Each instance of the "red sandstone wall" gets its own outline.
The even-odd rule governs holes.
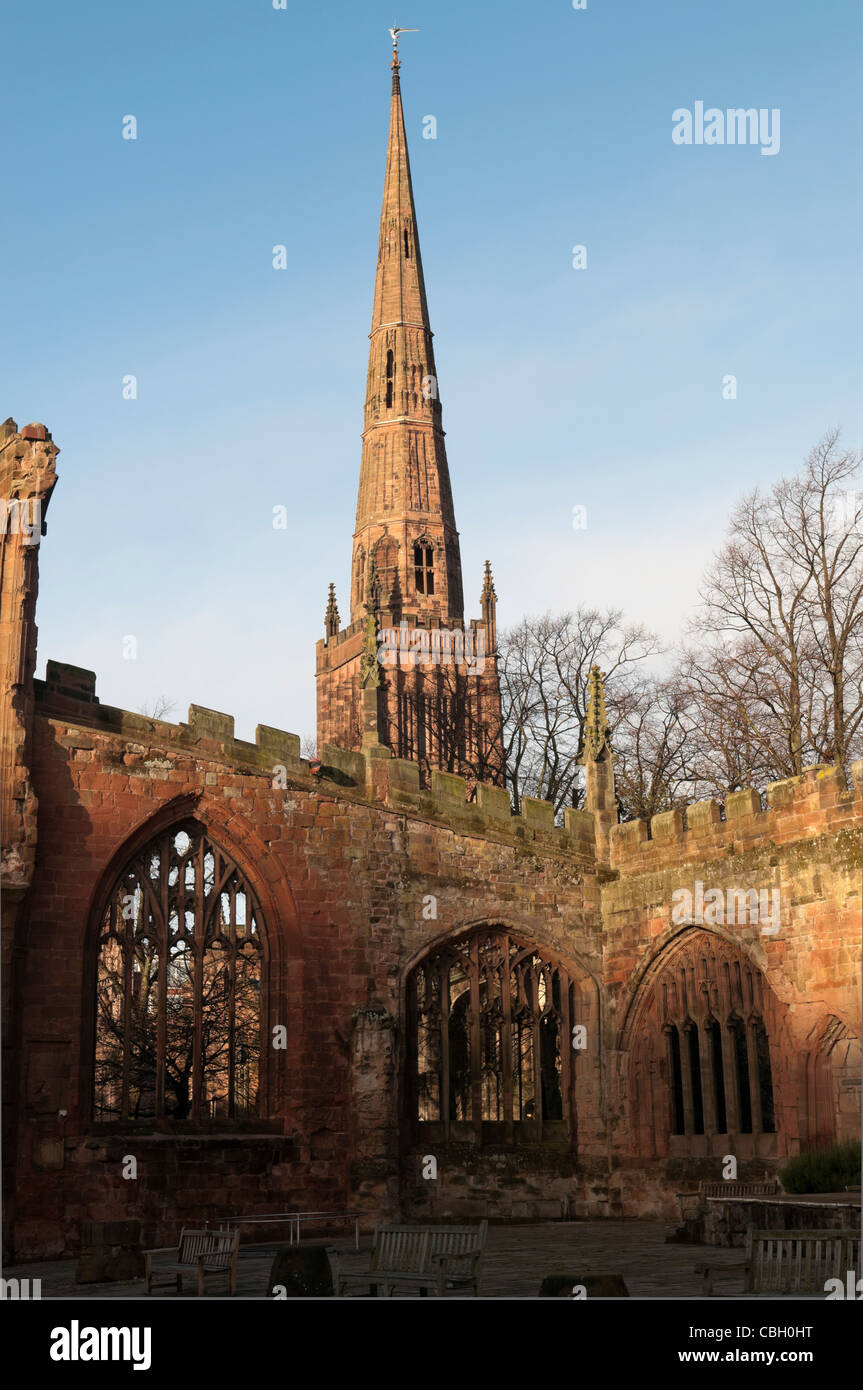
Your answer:
[[[526,799],[521,817],[512,817],[504,789],[480,785],[477,803],[467,803],[464,779],[439,772],[422,792],[416,764],[322,747],[323,779],[312,777],[294,736],[260,727],[254,744],[234,740],[231,718],[193,706],[188,725],[173,726],[99,706],[88,673],[49,666],[49,684],[38,683],[32,774],[40,796],[39,859],[20,956],[15,1056],[24,1086],[18,1125],[16,1251],[20,1257],[74,1248],[82,1220],[141,1220],[145,1240],[171,1241],[180,1221],[300,1207],[349,1207],[380,1215],[556,1217],[568,1202],[574,1214],[673,1213],[673,1193],[684,1175],[715,1176],[715,1157],[668,1154],[658,1161],[639,1154],[629,1109],[627,1028],[652,963],[676,933],[670,921],[672,892],[692,879],[753,887],[778,882],[784,891],[781,931],[767,940],[744,926],[738,934],[783,1011],[782,1030],[771,1040],[784,1127],[773,1144],[778,1157],[838,1115],[846,1129],[853,1121],[853,1041],[859,1037],[860,797],[831,772],[771,788],[769,813],[747,793],[728,800],[726,821],[709,806],[654,819],[652,830],[627,824],[612,831],[612,869],[596,870],[591,816],[568,811],[565,827],[555,827],[550,805]],[[94,982],[89,926],[101,894],[129,852],[158,828],[193,813],[236,860],[259,896],[271,950],[270,1023],[286,1022],[290,1046],[279,1058],[268,1114],[236,1147],[236,1136],[99,1132],[89,1122],[90,1035],[86,1018]],[[500,923],[559,957],[584,988],[589,1038],[578,1089],[578,1153],[531,1147],[497,1151],[438,1145],[438,1181],[420,1178],[420,1154],[407,1142],[400,1110],[404,1069],[403,978],[423,948],[455,931],[484,923]],[[140,1160],[137,1182],[122,1179],[121,1162],[130,1152]],[[839,1070],[816,1060],[826,1050],[846,1058]],[[428,894],[436,898],[436,918],[422,916]],[[272,786],[276,767],[287,785]]]
[[[772,1072],[779,1124],[776,1135],[736,1135],[730,1151],[756,1176],[809,1143],[860,1135],[861,811],[863,764],[857,763],[850,788],[841,770],[820,767],[767,788],[767,811],[754,791],[735,792],[726,799],[724,820],[713,800],[688,808],[685,823],[679,811],[654,817],[650,829],[641,821],[615,827],[611,833],[611,862],[619,877],[603,887],[604,977],[607,993],[605,1043],[615,1071],[611,1102],[615,1162],[621,1166],[622,1202],[639,1210],[674,1215],[669,1178],[682,1170],[671,1139],[667,1157],[647,1164],[638,1157],[630,1083],[630,1061],[640,1002],[657,964],[689,928],[673,921],[674,892],[701,883],[707,888],[732,889],[778,890],[778,930],[748,921],[702,926],[717,937],[738,944],[762,974],[768,988]],[[703,1162],[693,1166],[702,1177],[718,1180],[721,1168],[706,1139],[700,1146]],[[677,1142],[678,1155],[700,1147]]]
[[[441,775],[431,795],[419,793],[415,767],[394,760],[383,766],[389,804],[368,800],[366,790],[313,779],[291,736],[260,730],[258,745],[238,745],[229,718],[193,708],[190,725],[178,728],[76,701],[51,688],[43,690],[34,732],[34,777],[41,793],[39,864],[20,979],[19,1048],[27,1083],[19,1126],[15,1252],[48,1255],[75,1244],[81,1220],[142,1219],[147,1237],[172,1240],[181,1218],[215,1219],[230,1212],[360,1205],[371,1213],[398,1210],[404,1165],[399,1153],[399,1084],[381,1087],[381,1066],[401,1081],[403,968],[431,940],[481,921],[501,922],[565,957],[573,973],[599,979],[598,898],[590,861],[588,818],[575,816],[568,830],[555,828],[541,803],[512,820],[505,792],[484,788],[485,807],[466,805],[464,782]],[[94,966],[88,929],[99,898],[129,852],[162,825],[191,813],[202,820],[247,876],[259,895],[272,956],[270,1020],[288,1025],[289,1043],[269,1110],[279,1134],[247,1137],[251,1166],[227,1164],[227,1141],[203,1137],[188,1168],[173,1137],[128,1133],[120,1139],[89,1124],[90,1001]],[[585,1153],[599,1134],[599,1093],[585,1108]],[[129,1152],[140,1158],[137,1182],[122,1180],[119,1161]],[[437,918],[425,921],[421,910],[426,894],[437,898]],[[273,767],[289,768],[287,788],[273,789]],[[49,713],[62,708],[78,711],[75,718]],[[359,1078],[371,1072],[375,1081],[364,1090]],[[350,756],[328,750],[351,770]]]

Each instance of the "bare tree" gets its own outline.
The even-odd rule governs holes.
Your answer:
[[[161,693],[155,700],[140,705],[137,712],[149,718],[163,720],[176,709],[176,701]]]
[[[633,701],[639,684],[637,672],[640,663],[660,650],[657,638],[640,626],[623,624],[620,610],[580,609],[573,613],[527,618],[499,638],[499,668],[504,725],[504,749],[508,783],[517,810],[524,794],[550,800],[558,813],[567,805],[579,805],[584,797],[578,762],[583,751],[590,666],[597,662],[605,672],[609,714],[612,724]]]
[[[750,785],[799,773],[811,761],[846,761],[860,746],[863,718],[863,497],[847,488],[863,462],[863,455],[840,450],[835,429],[816,446],[797,475],[779,480],[766,495],[755,489],[734,508],[729,538],[710,567],[702,590],[703,610],[692,626],[702,645],[685,653],[680,673],[691,698],[692,724],[702,750],[701,776],[709,784],[724,775],[727,786]]]

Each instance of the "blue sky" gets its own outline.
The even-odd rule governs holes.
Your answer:
[[[402,86],[469,616],[477,615],[483,560],[492,560],[503,625],[543,609],[614,603],[673,642],[696,601],[698,582],[740,491],[794,469],[829,425],[842,424],[847,445],[863,443],[860,328],[862,10],[844,0],[729,0],[719,7],[685,0],[517,4],[412,0],[397,22],[421,28],[402,40]],[[4,30],[2,262],[5,270],[0,416],[46,423],[62,452],[40,560],[39,675],[48,656],[97,670],[100,699],[134,710],[165,692],[183,719],[190,701],[233,713],[243,738],[259,723],[314,733],[314,651],[332,578],[345,613],[389,100],[389,5],[334,0],[321,7],[263,0],[74,5],[52,1],[7,8]],[[772,158],[753,147],[674,145],[672,111],[704,106],[780,108],[781,148]],[[288,269],[272,269],[273,245],[288,247]],[[573,506],[587,506],[587,530],[572,530]],[[121,139],[125,115],[136,115],[138,140]],[[572,269],[573,245],[587,246],[587,269]],[[138,400],[123,400],[122,379],[137,376]],[[737,400],[723,400],[722,378],[737,376]],[[275,505],[288,506],[288,528],[272,529]],[[422,139],[424,116],[437,118],[437,139]],[[137,659],[123,659],[125,636],[137,637]]]

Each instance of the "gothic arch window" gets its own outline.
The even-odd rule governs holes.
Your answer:
[[[189,819],[162,832],[132,856],[110,890],[98,921],[93,1117],[99,1121],[235,1121],[258,1113],[261,1075],[262,991],[265,951],[263,922],[255,896],[235,864],[198,823]]]
[[[412,1126],[418,1139],[465,1139],[491,1142],[574,1138],[574,1106],[575,1054],[570,1042],[576,1015],[575,987],[564,968],[532,947],[523,945],[502,928],[486,929],[448,942],[422,959],[407,979],[408,1059],[407,1089]]]
[[[434,547],[428,540],[424,539],[413,545],[415,583],[417,594],[434,595]]]
[[[383,607],[391,607],[398,593],[398,584],[399,548],[397,542],[388,536],[380,540],[375,550],[375,560],[376,570],[380,585],[380,600]]]
[[[665,1093],[665,1132],[646,1115],[634,1115],[634,1129],[643,1136],[655,1132],[657,1152],[668,1151],[668,1136],[672,1136],[672,1151],[712,1152],[710,1140],[715,1137],[720,1151],[730,1135],[762,1135],[776,1133],[776,1123],[769,1039],[765,1017],[765,987],[762,975],[738,946],[705,932],[696,932],[670,951],[648,983],[633,1024],[633,1075],[644,1076],[657,1066],[648,1059],[659,1058],[657,1081]]]

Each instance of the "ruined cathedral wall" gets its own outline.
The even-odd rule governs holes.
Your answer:
[[[371,1218],[398,1214],[406,1165],[400,1135],[404,1055],[404,980],[411,963],[429,945],[473,925],[502,923],[599,981],[600,936],[590,817],[573,812],[564,828],[554,826],[551,806],[528,802],[517,818],[500,788],[479,788],[479,803],[467,803],[462,779],[435,774],[430,791],[419,791],[416,766],[388,758],[376,766],[355,754],[324,748],[324,776],[314,777],[294,735],[259,727],[255,744],[234,739],[232,719],[193,705],[187,724],[172,725],[98,705],[87,673],[49,663],[49,683],[37,683],[33,776],[40,795],[39,861],[22,941],[15,1061],[21,1079],[14,1241],[16,1256],[57,1254],[76,1247],[82,1221],[140,1220],[145,1244],[171,1242],[180,1223],[195,1224],[227,1214],[358,1206]],[[91,1120],[95,913],[128,856],[154,833],[189,816],[199,820],[237,864],[259,898],[269,949],[267,1030],[284,1023],[288,1046],[272,1058],[268,1106],[259,1122],[183,1134],[150,1124],[97,1126]],[[139,1162],[135,1181],[124,1180],[122,1166],[130,1153]]]
[[[618,1172],[611,1179],[621,1209],[674,1216],[673,1192],[684,1177],[721,1178],[719,1155],[730,1147],[720,1136],[667,1137],[668,1064],[659,1049],[653,1067],[659,1078],[651,1103],[664,1109],[661,1117],[646,1117],[645,1079],[637,1075],[638,1044],[645,1027],[643,1009],[664,962],[689,941],[749,965],[763,983],[763,1014],[768,1033],[775,1106],[775,1134],[736,1134],[730,1142],[742,1175],[761,1176],[807,1145],[860,1134],[861,850],[863,764],[855,763],[847,780],[843,769],[818,767],[767,788],[765,810],[756,791],[730,793],[722,809],[714,800],[654,817],[617,826],[611,832],[612,879],[603,886],[604,975],[607,991],[604,1041],[612,1077],[609,1093],[612,1161]]]

